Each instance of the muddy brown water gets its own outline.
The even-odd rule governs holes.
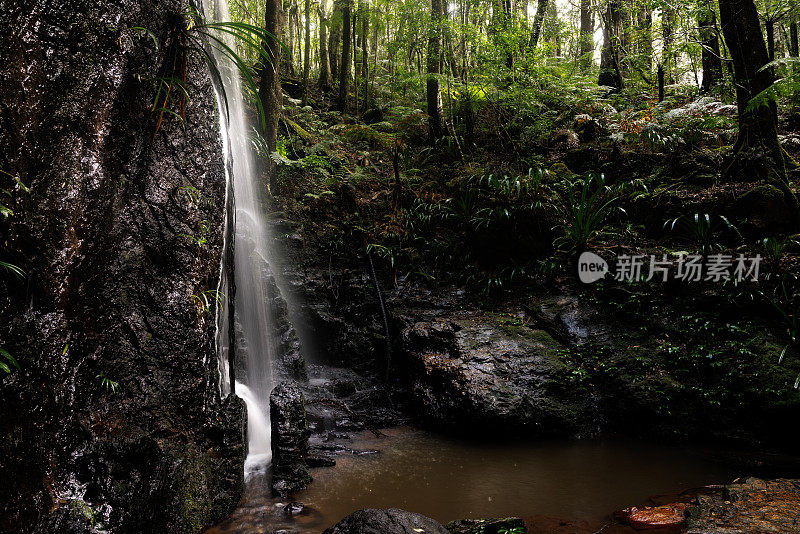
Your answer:
[[[557,441],[514,443],[477,443],[443,437],[416,429],[396,428],[382,431],[381,437],[366,433],[357,437],[351,447],[360,450],[378,449],[380,454],[336,456],[337,467],[313,469],[314,481],[307,491],[294,496],[307,507],[304,513],[290,520],[283,519],[283,504],[268,498],[265,482],[257,478],[250,479],[242,505],[233,517],[211,532],[218,533],[265,533],[276,532],[319,533],[356,509],[396,507],[423,514],[445,523],[455,519],[509,516],[547,516],[587,522],[601,521],[614,511],[628,506],[645,504],[652,495],[678,493],[689,488],[730,482],[737,474],[705,453],[691,449],[628,441]]]

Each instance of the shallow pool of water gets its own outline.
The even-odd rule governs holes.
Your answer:
[[[578,520],[600,520],[615,510],[634,505],[641,505],[652,495],[675,493],[694,487],[728,482],[736,475],[733,471],[703,453],[689,449],[626,441],[565,442],[561,441],[492,444],[461,441],[414,429],[399,428],[383,431],[384,436],[362,435],[353,444],[354,449],[379,449],[381,454],[337,456],[337,467],[311,470],[315,480],[308,490],[294,497],[309,508],[309,513],[286,524],[290,531],[320,532],[357,509],[397,507],[429,516],[443,523],[462,518],[541,515]],[[246,521],[239,522],[237,527],[223,532],[271,532],[263,522],[268,521],[265,506],[272,506],[265,501],[259,505],[251,502],[250,513],[240,514],[242,519],[262,513],[257,529],[251,529]]]

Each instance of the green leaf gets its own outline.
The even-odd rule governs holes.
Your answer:
[[[20,278],[24,278],[26,275],[24,270],[15,265],[6,262],[0,261],[0,267],[13,274]]]
[[[9,363],[0,362],[0,366],[6,373],[10,373],[12,369],[7,365],[10,364],[19,370],[20,366],[16,360],[8,351],[3,348],[0,348],[0,355]]]

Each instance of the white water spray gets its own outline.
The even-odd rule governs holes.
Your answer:
[[[256,174],[251,143],[248,136],[251,130],[246,114],[239,72],[230,58],[212,47],[214,58],[221,77],[224,94],[218,88],[217,97],[226,168],[227,179],[233,182],[235,212],[225,216],[234,218],[234,266],[223,264],[219,290],[227,299],[229,288],[226,274],[228,269],[234,268],[235,297],[234,304],[236,329],[232,332],[229,327],[228,305],[219,312],[217,318],[217,342],[220,359],[220,388],[223,395],[229,394],[231,380],[228,349],[232,335],[236,349],[236,361],[245,361],[244,376],[236,376],[235,393],[245,401],[248,413],[248,455],[245,465],[245,474],[264,468],[271,460],[269,409],[269,395],[274,385],[272,364],[275,351],[272,320],[264,281],[268,271],[269,254],[261,193],[264,189]],[[220,22],[230,21],[227,0],[203,0],[204,13],[208,19]],[[236,45],[229,35],[220,32],[219,36],[235,51]],[[231,237],[226,236],[226,246]]]
[[[248,454],[245,464],[245,472],[248,473],[262,469],[271,461],[271,451],[270,447],[271,435],[271,429],[269,425],[268,419],[262,416],[259,401],[252,391],[244,384],[238,382],[235,384],[236,390],[236,394],[246,403],[248,414],[248,431],[249,441]]]

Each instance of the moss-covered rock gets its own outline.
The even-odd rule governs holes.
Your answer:
[[[785,230],[791,225],[792,215],[788,205],[787,205],[782,191],[770,184],[761,184],[752,189],[731,203],[730,210],[732,216],[739,220],[746,219],[759,230],[769,233],[775,233]]]
[[[421,412],[428,420],[447,424],[457,431],[461,425],[473,432],[480,428],[483,432],[584,435],[590,432],[591,408],[577,394],[574,388],[561,387],[561,381],[568,372],[567,366],[560,356],[567,348],[547,333],[524,322],[517,316],[466,312],[425,319],[416,316],[403,332],[404,350],[412,392]]]

